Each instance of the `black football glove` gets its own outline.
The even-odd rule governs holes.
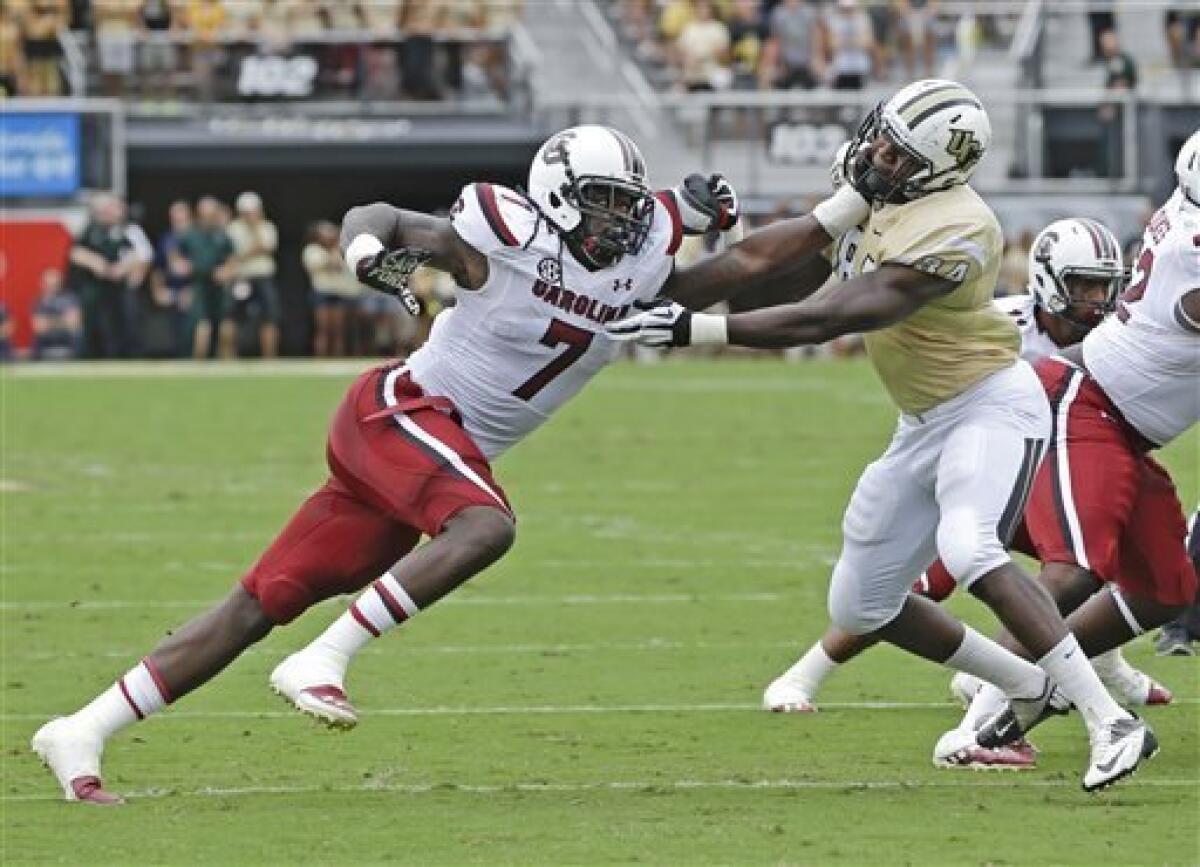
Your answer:
[[[712,230],[725,231],[737,224],[740,215],[737,195],[729,181],[722,174],[713,174],[707,179],[696,172],[685,178],[682,184],[673,191],[679,206],[680,214],[685,230],[691,234],[702,234]]]
[[[417,248],[401,248],[390,250],[382,250],[359,263],[356,270],[357,279],[368,287],[397,297],[412,316],[419,316],[422,311],[422,303],[408,286],[412,273],[432,257],[432,252]]]

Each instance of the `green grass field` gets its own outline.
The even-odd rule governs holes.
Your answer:
[[[840,514],[860,470],[888,441],[894,416],[870,370],[863,363],[728,361],[616,367],[496,468],[521,517],[518,544],[501,564],[360,657],[349,684],[365,718],[352,734],[331,733],[289,711],[265,686],[272,665],[328,624],[345,603],[333,601],[267,638],[210,686],[113,740],[106,755],[106,782],[131,800],[118,811],[65,804],[26,744],[47,716],[71,711],[109,684],[169,629],[226,591],[323,475],[324,426],[351,373],[318,375],[303,365],[276,375],[38,375],[10,370],[3,381],[2,842],[3,864],[987,864],[1180,864],[1200,862],[1200,681],[1196,660],[1154,658],[1148,639],[1134,644],[1128,656],[1176,690],[1177,705],[1147,711],[1164,748],[1132,781],[1095,797],[1078,789],[1087,746],[1079,719],[1053,720],[1037,733],[1040,769],[1015,776],[942,771],[930,765],[932,744],[959,716],[949,702],[945,670],[880,648],[831,680],[819,715],[770,715],[757,709],[762,687],[824,628],[827,577],[838,548]],[[1164,453],[1189,506],[1199,494],[1196,431]],[[991,616],[970,598],[956,598],[953,609],[990,630]]]

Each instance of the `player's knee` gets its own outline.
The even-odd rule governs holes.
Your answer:
[[[894,618],[903,604],[903,600],[869,599],[863,592],[860,580],[844,563],[840,562],[835,568],[828,595],[828,612],[832,623],[841,630],[856,636],[871,634],[884,626]]]
[[[242,583],[247,592],[257,600],[262,613],[274,624],[281,625],[292,621],[317,601],[309,584],[297,576],[284,572],[275,572],[269,574],[253,573]]]
[[[515,524],[510,516],[497,509],[482,507],[475,507],[464,511],[454,518],[450,524],[460,556],[480,569],[499,559],[511,548],[515,541],[516,533]]]
[[[968,586],[981,576],[1003,564],[1010,558],[994,529],[981,526],[974,513],[970,509],[944,513],[938,527],[937,540],[938,553],[947,572],[961,585]]]

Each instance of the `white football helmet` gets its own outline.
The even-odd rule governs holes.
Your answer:
[[[851,141],[846,141],[839,146],[835,154],[830,171],[832,187],[835,192],[839,190],[846,182],[846,167],[847,159],[851,146]]]
[[[1200,129],[1191,135],[1180,149],[1175,166],[1175,170],[1178,186],[1183,195],[1191,206],[1200,208]]]
[[[856,187],[874,201],[902,203],[967,182],[989,146],[992,136],[990,121],[979,99],[965,86],[949,80],[927,79],[910,84],[876,107],[862,123],[847,153],[844,171],[857,180]],[[872,162],[873,144],[882,135],[908,157],[889,174],[882,173]]]
[[[637,255],[647,236],[653,216],[654,200],[647,183],[645,162],[637,146],[623,133],[605,126],[585,125],[563,130],[550,137],[537,152],[531,164],[527,192],[549,222],[560,231],[576,256],[592,267],[609,267],[626,254]]]
[[[1055,221],[1040,232],[1030,249],[1028,268],[1028,289],[1042,308],[1079,326],[1090,328],[1112,309],[1127,277],[1119,243],[1111,231],[1099,222],[1084,217]],[[1080,298],[1072,291],[1071,280],[1077,278],[1106,281],[1103,301],[1090,301]]]

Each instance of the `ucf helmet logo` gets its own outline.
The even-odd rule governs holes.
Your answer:
[[[952,129],[950,140],[946,147],[946,151],[955,159],[960,168],[966,168],[974,164],[981,157],[982,149],[980,143],[971,130],[959,129]]]

